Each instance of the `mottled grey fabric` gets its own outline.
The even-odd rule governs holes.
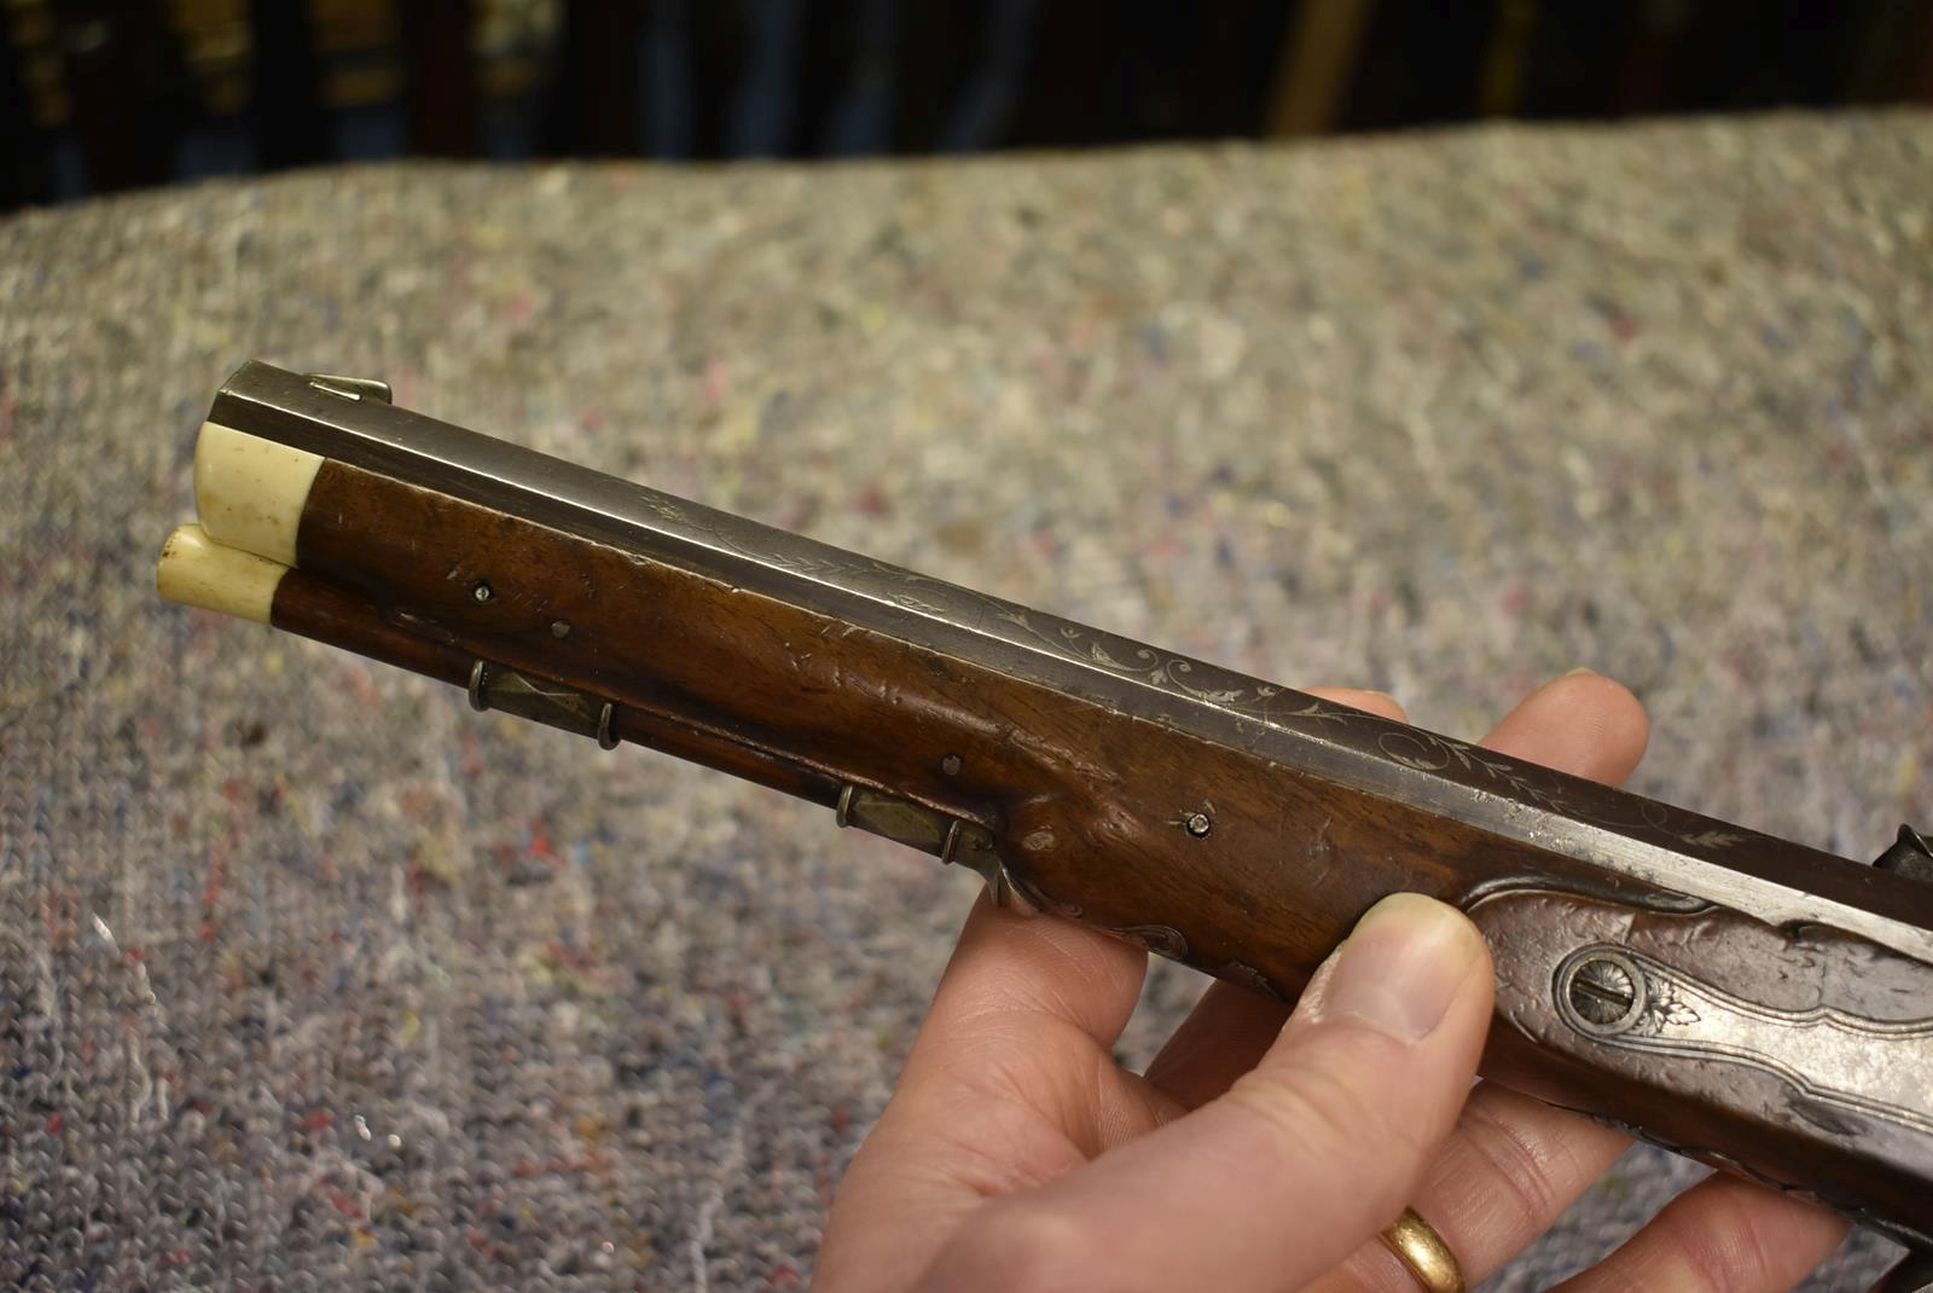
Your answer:
[[[1585,663],[1630,681],[1657,719],[1641,789],[1864,858],[1906,817],[1931,817],[1933,560],[1933,117],[1892,115],[1566,130],[1498,128],[1274,151],[1243,147],[837,168],[364,168],[213,185],[25,215],[0,225],[0,1280],[36,1289],[787,1289],[808,1279],[826,1198],[889,1089],[973,888],[922,858],[834,829],[829,815],[661,758],[468,711],[452,691],[301,641],[158,602],[151,571],[162,535],[189,512],[191,441],[214,386],[243,358],[390,378],[402,403],[786,527],[1272,677],[1389,688],[1428,726],[1470,736],[1541,679]],[[1694,1173],[1650,1153],[1632,1158],[1495,1287],[1540,1288],[1614,1244]],[[1162,969],[1123,1049],[1143,1059],[1199,989],[1190,975]],[[1814,1288],[1860,1288],[1885,1250],[1862,1240]]]

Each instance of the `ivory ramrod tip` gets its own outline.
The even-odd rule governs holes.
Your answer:
[[[165,541],[157,569],[157,589],[168,600],[268,624],[275,594],[287,567],[253,554],[213,542],[201,525],[189,524],[178,527]]]
[[[231,429],[213,422],[204,422],[198,439],[195,457],[195,491],[200,523],[214,543],[257,555],[286,567],[296,564],[296,537],[306,500],[323,460],[321,456]]]

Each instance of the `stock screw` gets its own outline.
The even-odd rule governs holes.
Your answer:
[[[1615,1024],[1630,1014],[1636,1001],[1637,986],[1628,968],[1608,958],[1595,957],[1579,964],[1569,977],[1567,991],[1569,1003],[1578,1016],[1593,1024],[1606,1027]]]

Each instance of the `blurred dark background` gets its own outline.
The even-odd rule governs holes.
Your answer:
[[[0,207],[9,208],[204,176],[378,157],[822,157],[1093,146],[1155,140],[1282,137],[1393,129],[1482,118],[1577,119],[1933,100],[1933,0],[1469,0],[1205,0],[375,0],[0,0],[7,40],[0,56]]]

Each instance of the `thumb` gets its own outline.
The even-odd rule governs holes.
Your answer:
[[[1003,1199],[979,1211],[953,1238],[928,1273],[927,1289],[1172,1289],[1180,1286],[1239,1291],[1296,1288],[1336,1265],[1399,1215],[1433,1151],[1451,1129],[1473,1080],[1492,1004],[1491,966],[1481,936],[1460,913],[1433,900],[1406,893],[1378,902],[1318,971],[1290,1019],[1260,1063],[1221,1097],[1147,1136],[1131,1141],[1038,1191]]]

